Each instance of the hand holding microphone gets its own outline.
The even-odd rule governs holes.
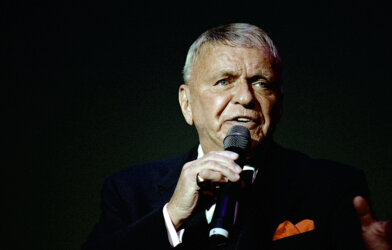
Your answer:
[[[207,183],[213,183],[217,184],[229,182],[237,182],[240,178],[240,174],[242,171],[241,167],[235,162],[238,158],[238,154],[230,151],[210,151],[202,157],[187,163],[183,166],[176,188],[167,206],[167,210],[174,226],[178,229],[192,214],[198,202],[200,193],[200,187],[197,183],[197,175]]]
[[[230,207],[226,207],[231,211],[236,207],[231,200],[237,196],[234,194],[238,188],[234,187],[232,192],[231,184],[238,183],[233,186],[239,185],[240,175],[245,156],[250,143],[250,137],[249,132],[245,127],[239,126],[234,126],[229,131],[224,140],[225,151],[213,151],[209,152],[202,157],[190,162],[186,163],[182,169],[176,188],[167,206],[167,210],[174,226],[178,229],[192,214],[198,202],[200,192],[200,188],[197,182],[197,175],[206,182],[225,184],[229,183],[227,188],[223,185],[227,190],[224,192],[220,191],[222,195],[230,198]],[[228,232],[234,220],[228,219],[224,216],[223,221]],[[214,215],[212,224],[216,221],[222,221],[219,217]],[[217,208],[222,206],[219,204],[227,204],[217,200]],[[225,210],[219,211],[226,213]],[[232,221],[227,224],[226,221]],[[219,225],[215,228],[220,228]]]

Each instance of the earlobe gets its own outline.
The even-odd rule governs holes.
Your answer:
[[[183,115],[186,121],[189,125],[193,125],[193,119],[191,106],[190,101],[189,85],[183,84],[179,87],[179,101],[182,112]]]

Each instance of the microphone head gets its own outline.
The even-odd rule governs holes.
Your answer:
[[[231,127],[228,132],[223,142],[224,146],[224,149],[227,150],[235,152],[240,154],[247,151],[249,149],[251,140],[250,132],[249,131],[246,127],[238,125],[234,125],[236,126]]]

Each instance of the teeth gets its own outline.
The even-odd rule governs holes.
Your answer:
[[[251,121],[247,118],[237,118],[237,121],[242,122],[248,122]]]

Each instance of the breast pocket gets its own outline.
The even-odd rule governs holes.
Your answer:
[[[271,245],[271,249],[276,250],[309,250],[328,249],[327,245],[323,246],[323,245],[320,238],[318,233],[317,230],[312,230],[314,231],[311,231],[295,235],[273,241]]]

